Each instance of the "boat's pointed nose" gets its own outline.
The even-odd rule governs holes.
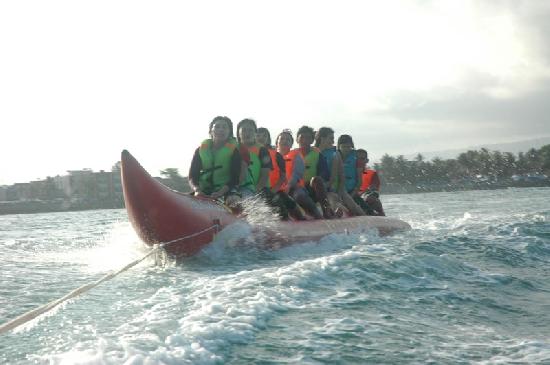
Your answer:
[[[121,162],[123,175],[125,175],[125,171],[136,169],[143,169],[136,159],[128,150],[124,149],[121,153]]]
[[[138,185],[149,183],[150,176],[134,157],[134,156],[130,154],[128,150],[124,149],[121,153],[121,172],[123,184],[123,189],[125,188],[127,190],[132,188],[132,186],[140,186]]]

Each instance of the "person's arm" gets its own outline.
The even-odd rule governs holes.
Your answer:
[[[355,178],[356,182],[355,186],[350,194],[353,196],[358,195],[361,188],[363,176],[364,166],[360,160],[356,160],[356,167],[355,165],[356,172],[356,176]]]
[[[328,182],[330,178],[330,172],[326,158],[321,154],[319,154],[319,158],[317,166],[317,175],[321,177],[325,183],[329,183]]]
[[[356,183],[354,188],[351,192],[350,194],[352,197],[359,194],[359,191],[361,187],[362,181],[363,168],[361,167],[356,167]]]
[[[336,153],[332,159],[332,162],[330,168],[330,178],[328,184],[329,189],[335,193],[338,189],[337,183],[339,175],[339,166],[337,158],[338,154]]]
[[[380,192],[381,182],[377,171],[374,171],[373,177],[372,179],[371,186],[375,191]],[[369,188],[370,190],[370,187]]]
[[[202,169],[202,162],[200,158],[199,152],[199,148],[197,148],[194,153],[189,171],[188,176],[189,184],[193,192],[200,195],[199,179],[200,181],[200,173]]]
[[[275,182],[274,186],[271,187],[272,192],[275,193],[279,191],[286,180],[286,167],[284,159],[280,153],[276,151],[276,162],[279,172],[279,178],[277,182]]]
[[[232,156],[231,160],[231,164],[230,171],[231,171],[229,180],[228,185],[229,190],[236,189],[240,183],[240,176],[241,171],[242,157],[238,150],[236,149],[235,149]]]
[[[335,155],[334,160],[337,164],[337,166],[338,186],[336,188],[336,192],[337,190],[338,194],[342,194],[346,192],[345,189],[345,180],[344,167],[342,157],[340,152],[338,151]]]
[[[298,184],[299,180],[303,179],[305,171],[305,163],[301,155],[297,154],[294,161],[292,174],[288,180],[288,184],[287,186],[289,190],[293,188]]]
[[[269,174],[272,168],[272,164],[271,157],[268,151],[265,147],[261,147],[259,151],[259,157],[261,166],[260,167],[260,173],[257,185],[256,187],[257,191],[262,191],[268,184]]]
[[[245,145],[240,145],[238,151],[240,158],[239,166],[237,169],[239,172],[239,177],[236,186],[239,187],[246,181],[248,174],[248,167],[250,163],[250,157],[248,149]]]

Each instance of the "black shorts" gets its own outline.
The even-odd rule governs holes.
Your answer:
[[[316,195],[316,194],[312,187],[309,184],[305,186],[305,189],[310,198],[315,202],[317,202]]]
[[[275,201],[279,204],[277,205],[283,206],[290,210],[292,210],[296,208],[296,203],[294,199],[292,198],[287,194],[284,192],[280,191],[275,194],[275,195],[273,199]]]

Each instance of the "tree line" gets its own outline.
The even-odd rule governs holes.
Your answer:
[[[494,151],[484,148],[477,150],[469,150],[459,155],[454,159],[442,159],[437,157],[427,161],[422,154],[418,154],[413,160],[407,160],[403,155],[393,156],[385,153],[379,162],[374,164],[374,168],[380,172],[385,192],[409,192],[421,190],[451,190],[455,188],[481,188],[480,183],[487,185],[488,183],[506,185],[513,175],[542,174],[550,175],[550,145],[546,145],[538,149],[533,148],[527,151],[516,154],[509,152]],[[171,188],[183,192],[190,192],[187,177],[183,177],[176,168],[167,168],[161,171],[161,181]]]
[[[515,175],[541,175],[550,173],[550,145],[546,145],[538,149],[533,148],[525,152],[520,152],[516,155],[510,152],[492,151],[488,149],[472,150],[462,153],[455,159],[442,159],[437,157],[428,162],[420,153],[411,162],[402,155],[395,157],[385,154],[379,163],[374,164],[375,169],[380,171],[384,183],[392,185],[420,185],[455,184],[470,181],[477,181],[500,182],[509,180]]]

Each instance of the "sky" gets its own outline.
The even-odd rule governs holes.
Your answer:
[[[157,176],[160,169],[175,167],[186,177],[194,149],[208,136],[208,124],[217,114],[230,117],[235,125],[243,118],[253,118],[275,136],[285,127],[295,131],[302,125],[333,127],[337,135],[352,134],[356,146],[369,150],[371,160],[379,160],[383,154],[397,155],[515,141],[550,136],[550,1],[540,0],[493,0],[285,1],[270,2],[258,1],[28,1],[0,1],[0,185],[41,179],[79,169],[108,170],[119,160],[121,150],[128,149],[150,173]]]

